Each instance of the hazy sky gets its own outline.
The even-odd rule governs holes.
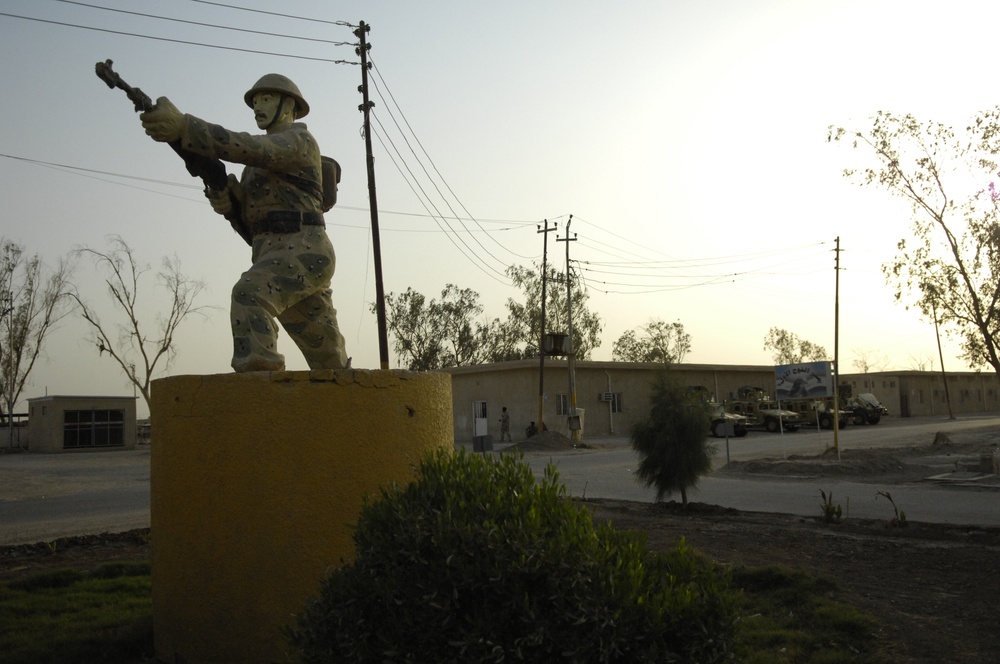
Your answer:
[[[1000,5],[984,2],[741,0],[593,2],[332,2],[316,0],[246,1],[250,12],[198,0],[94,0],[89,4],[49,0],[6,0],[0,4],[0,55],[4,63],[5,128],[0,136],[1,236],[21,243],[51,263],[80,245],[104,249],[109,234],[120,234],[155,271],[162,256],[177,255],[185,273],[209,286],[201,302],[217,308],[182,327],[177,358],[164,374],[228,372],[231,350],[227,305],[231,286],[249,263],[249,250],[208,205],[174,153],[147,138],[123,93],[109,90],[94,74],[94,63],[111,57],[123,78],[152,96],[167,95],[181,110],[236,130],[257,131],[241,96],[265,72],[285,73],[297,83],[313,109],[306,121],[325,153],[340,160],[344,170],[338,205],[326,218],[338,257],[333,298],[355,367],[378,367],[374,295],[359,69],[354,51],[352,29],[335,22],[370,24],[377,190],[386,291],[412,288],[432,297],[450,282],[479,291],[488,317],[503,316],[505,299],[519,295],[503,276],[505,266],[541,260],[541,220],[557,221],[561,238],[570,213],[578,239],[570,248],[606,327],[593,359],[609,359],[614,339],[653,317],[682,322],[693,339],[687,362],[770,364],[762,343],[771,326],[783,328],[834,351],[834,240],[841,239],[840,358],[842,372],[864,351],[900,370],[938,361],[933,326],[894,301],[880,270],[909,229],[909,208],[883,192],[858,188],[840,175],[861,156],[825,141],[829,124],[862,128],[881,109],[960,126],[975,113],[1000,102],[992,75]],[[122,394],[131,390],[118,368],[86,341],[84,323],[69,317],[52,337],[24,397],[52,394]],[[80,263],[76,280],[85,296],[103,308],[105,297],[89,263]],[[285,336],[280,343],[292,370],[306,365]],[[565,243],[550,242],[550,259],[562,271]],[[945,368],[966,370],[946,339]],[[165,303],[151,295],[148,316]]]

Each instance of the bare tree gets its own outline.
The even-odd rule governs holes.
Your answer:
[[[911,236],[900,240],[895,259],[882,267],[888,283],[894,287],[896,300],[919,309],[927,320],[936,320],[962,340],[962,355],[972,368],[989,364],[1000,374],[1000,232],[1000,214],[997,175],[1000,170],[1000,107],[977,115],[961,135],[941,123],[922,122],[911,116],[879,112],[865,132],[830,127],[829,141],[847,141],[873,159],[868,167],[845,169],[844,174],[862,185],[879,187],[911,204]]]
[[[935,360],[929,355],[921,355],[909,354],[910,365],[910,369],[916,371],[933,371],[935,366]]]
[[[870,348],[853,348],[852,351],[855,355],[855,359],[852,362],[852,366],[860,372],[865,374],[870,372],[883,370],[889,365],[889,359],[885,354]]]
[[[23,246],[3,238],[0,242],[0,299],[3,325],[0,332],[0,369],[2,404],[0,412],[10,425],[10,418],[40,354],[48,334],[70,310],[67,294],[72,269],[68,261],[61,259],[55,268],[47,272],[37,254],[29,256]]]
[[[178,328],[189,315],[202,313],[208,306],[195,306],[195,301],[205,288],[204,282],[189,279],[181,273],[179,260],[176,256],[162,258],[161,270],[156,274],[156,283],[168,292],[169,302],[166,312],[157,315],[154,322],[144,321],[140,313],[140,301],[146,306],[151,295],[139,291],[151,266],[138,263],[130,246],[119,236],[110,236],[108,251],[99,251],[86,247],[76,250],[80,255],[89,256],[105,275],[104,282],[117,319],[115,323],[105,323],[91,305],[74,289],[70,294],[80,308],[82,317],[90,326],[90,341],[102,356],[106,351],[142,395],[148,407],[150,398],[149,390],[152,377],[162,361],[163,369],[169,365],[176,351],[174,338]]]

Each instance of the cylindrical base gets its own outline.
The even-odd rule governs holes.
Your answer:
[[[294,625],[309,597],[317,594],[323,574],[353,558],[352,528],[364,499],[390,483],[406,484],[413,476],[413,467],[427,450],[454,448],[450,375],[439,373],[345,370],[178,376],[154,381],[152,395],[151,507],[154,635],[157,657],[162,661],[192,664],[263,663],[283,660],[287,646],[280,627]]]

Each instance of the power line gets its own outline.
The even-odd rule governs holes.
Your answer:
[[[442,218],[440,214],[432,214],[431,216],[439,227],[446,235],[455,248],[487,275],[499,282],[509,285],[508,281],[500,280],[496,275],[506,277],[506,275],[499,272],[476,256],[475,252],[465,241],[448,223],[444,222],[448,228],[447,232],[437,220]],[[376,133],[375,135],[383,147],[400,174],[429,214],[433,204],[420,186],[409,167],[405,163],[401,166],[383,140],[382,134]],[[393,144],[393,149],[402,161],[402,159],[397,148]],[[409,179],[403,171],[404,166],[410,174]],[[376,122],[381,128],[381,124],[376,115]],[[418,195],[417,188],[424,196]],[[439,211],[435,207],[435,213]]]
[[[280,17],[285,18],[347,27],[352,29],[359,26],[345,21],[332,21],[319,19],[308,17],[304,17],[275,12],[268,11],[237,6],[206,0],[190,0],[193,2],[236,10]]]
[[[90,4],[73,0],[54,0],[62,3],[106,11],[159,20],[224,30],[289,39],[316,42],[339,46],[354,46],[353,42],[337,41],[278,33],[271,31],[255,30],[188,20],[155,15],[133,11]]]
[[[200,47],[280,57],[338,64],[357,65],[359,62],[344,60],[273,52],[227,46],[140,34],[136,33],[82,25],[0,12],[1,16],[73,28],[160,41]]]
[[[436,192],[443,202],[448,208],[451,213],[457,218],[457,214],[441,191],[434,180],[430,175],[427,169],[423,164],[419,157],[413,149],[410,143],[399,124],[396,120],[394,115],[391,110],[392,109],[388,109],[389,115],[404,141],[415,159],[430,183],[434,187]],[[499,259],[488,250],[479,243],[477,239],[476,242],[483,251],[489,256],[499,263],[504,264],[504,262]],[[381,94],[379,87],[373,81],[373,85],[380,97],[385,101]],[[393,143],[393,148],[395,149],[401,160],[404,159],[402,154],[400,154],[398,149]],[[461,225],[463,230],[468,231],[467,227],[465,227],[465,224],[460,221],[458,223]],[[427,196],[426,192],[421,186],[420,188],[426,197]],[[379,120],[379,128],[385,129]],[[391,144],[392,144],[391,138],[386,135]],[[413,175],[412,170],[408,169],[412,177]],[[434,207],[436,211],[440,212],[435,205]],[[416,181],[416,177],[414,175],[414,181]],[[430,200],[429,196],[427,200]],[[414,136],[414,137],[416,141],[416,137]],[[405,117],[404,120],[405,123]],[[412,135],[412,129],[411,132]]]
[[[491,271],[498,275],[506,275],[492,267],[488,266],[476,252],[474,248],[469,246],[462,237],[459,231],[453,227],[446,221],[444,216],[433,201],[419,181],[416,175],[412,170],[397,146],[393,143],[391,138],[383,130],[383,134],[378,135],[379,141],[386,147],[383,141],[383,135],[386,142],[387,140],[399,158],[399,161],[403,163],[412,181],[411,189],[416,194],[418,189],[431,207],[433,207],[436,214],[436,218],[442,219],[450,232],[454,233],[456,238],[475,256]],[[474,235],[470,237],[487,256],[495,261],[506,269],[507,265],[484,247]],[[455,216],[455,211],[444,197],[441,197],[444,203],[449,209]],[[462,221],[456,217],[451,218],[455,218],[463,231],[469,232]],[[384,130],[384,127],[376,114],[375,118],[379,128]],[[432,179],[429,178],[432,185],[434,185],[439,196],[441,192]],[[423,168],[422,164],[417,157],[417,163]],[[425,167],[423,170],[425,175],[428,175]],[[429,210],[425,204],[425,209]],[[402,175],[402,170],[399,171]]]
[[[474,215],[472,215],[459,198],[439,170],[413,129],[388,86],[376,64],[372,62],[373,69],[382,85],[385,89],[386,93],[401,117],[403,123],[419,148],[430,164],[432,169],[449,193],[455,200],[458,205],[469,218],[478,226],[479,224]],[[433,184],[433,179],[423,164],[410,143],[395,117],[380,88],[374,80],[372,82],[380,98],[386,106],[390,116],[414,157],[420,164],[425,174]],[[514,252],[508,247],[491,236],[487,234],[495,243],[509,253],[518,258],[529,259],[529,257],[518,254]],[[439,188],[435,183],[435,188],[446,203],[453,214],[457,215]],[[494,256],[492,257],[499,262],[503,262],[498,259]],[[465,228],[463,223],[463,227],[468,233],[468,228]],[[484,251],[488,251],[483,247]]]
[[[70,174],[89,173],[156,184],[193,190],[202,191],[203,187],[199,185],[157,179],[55,162],[41,160],[8,154],[0,153],[0,158],[4,158],[61,170]],[[490,219],[480,219],[480,223],[507,224],[512,224],[516,226],[496,229],[491,232],[503,232],[515,230],[521,230],[526,227],[534,227],[537,222],[532,220]],[[426,214],[380,209],[380,213],[392,215],[416,217],[432,219],[440,215]],[[367,211],[367,208],[338,205],[336,209],[359,211]],[[432,230],[414,229],[405,229],[409,232],[437,232]],[[101,180],[114,184],[123,184],[110,180]]]

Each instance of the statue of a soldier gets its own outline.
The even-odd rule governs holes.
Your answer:
[[[154,108],[139,115],[146,133],[158,142],[177,142],[188,152],[245,165],[241,179],[229,174],[225,190],[205,189],[214,210],[239,224],[252,247],[252,264],[232,290],[231,319],[234,342],[233,369],[238,372],[284,370],[284,358],[277,350],[277,319],[305,356],[310,369],[343,369],[349,362],[332,303],[330,284],[335,268],[335,253],[325,230],[321,154],[316,142],[304,123],[295,122],[309,113],[309,107],[296,85],[283,75],[266,74],[243,97],[265,135],[235,132],[180,112],[166,97],[159,97]]]

